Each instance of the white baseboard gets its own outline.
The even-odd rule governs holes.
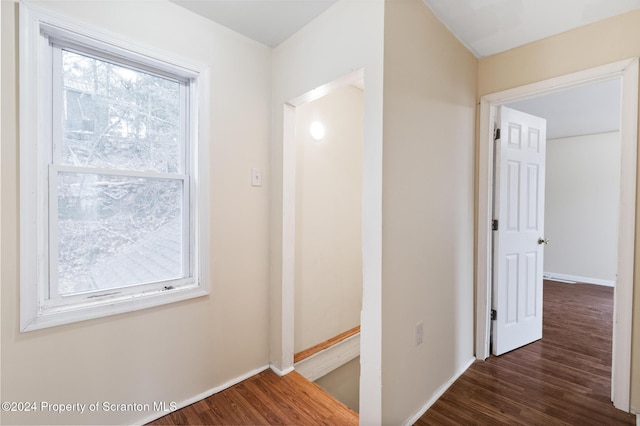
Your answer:
[[[437,390],[422,408],[406,421],[403,424],[403,426],[413,425],[449,388],[476,360],[473,356],[460,370]]]
[[[279,376],[282,377],[286,375],[295,370],[293,366],[290,367],[284,370],[281,370],[274,365],[272,364],[270,364],[269,368],[273,371]]]
[[[343,365],[360,355],[360,332],[341,341],[294,364],[295,370],[309,381],[314,381]]]
[[[230,380],[221,385],[194,396],[176,404],[176,411],[217,393],[222,391],[243,381],[268,369],[268,365],[261,367],[253,370]],[[140,421],[139,425],[144,425],[171,413],[169,412],[155,412]]]
[[[610,287],[615,287],[615,281],[611,280],[606,280],[595,278],[585,277],[558,273],[544,272],[543,275],[544,279],[546,279],[554,281],[574,283],[577,282],[598,285]]]

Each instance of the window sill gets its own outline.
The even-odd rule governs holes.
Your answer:
[[[206,296],[210,293],[200,286],[192,286],[188,288],[181,288],[165,291],[159,290],[146,293],[121,295],[117,297],[108,297],[99,301],[92,301],[81,304],[74,304],[67,307],[56,307],[46,308],[31,318],[21,318],[21,332],[27,332],[71,323],[93,319],[155,307],[200,297]]]

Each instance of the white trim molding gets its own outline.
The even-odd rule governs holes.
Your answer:
[[[493,169],[493,132],[496,108],[507,103],[595,82],[618,78],[622,79],[621,110],[621,142],[620,215],[618,237],[618,266],[614,302],[613,358],[612,367],[612,400],[615,407],[628,412],[630,400],[632,310],[633,291],[635,222],[638,130],[638,58],[632,58],[484,96],[480,100],[478,163],[478,196],[476,274],[476,359],[486,359],[489,355],[490,330],[491,272],[492,263],[491,236]]]
[[[547,280],[563,282],[592,284],[609,287],[615,287],[615,281],[588,277],[557,273],[543,272],[543,278]]]
[[[269,366],[270,369],[275,372],[278,376],[283,377],[292,372],[295,371],[294,367],[292,366],[284,370],[279,369],[279,368],[272,363]]]
[[[320,378],[350,361],[354,359],[360,355],[360,333],[357,333],[294,364],[295,370],[309,381],[314,381]]]

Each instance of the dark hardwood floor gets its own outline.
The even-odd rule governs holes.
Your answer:
[[[150,423],[152,425],[358,425],[358,414],[334,399],[317,385],[309,381],[294,371],[281,378],[269,369],[265,371],[234,386]]]
[[[584,284],[567,284],[545,281],[544,290],[543,339],[499,357],[491,357],[485,361],[476,361],[414,425],[420,426],[429,425],[493,425],[497,424],[528,425],[635,425],[635,417],[614,408],[610,400],[611,353],[613,305],[613,288]]]

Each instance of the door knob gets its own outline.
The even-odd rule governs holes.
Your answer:
[[[549,240],[547,239],[545,239],[541,237],[541,238],[538,239],[538,244],[548,244],[549,242]]]

